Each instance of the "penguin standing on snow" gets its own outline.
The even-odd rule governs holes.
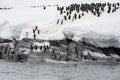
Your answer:
[[[57,22],[58,25],[60,20],[60,19],[58,19]]]
[[[25,34],[26,39],[27,37],[28,39],[29,34],[27,31]]]
[[[33,36],[34,38],[35,39],[36,39],[36,35],[35,32]]]
[[[76,20],[77,18],[77,14],[75,12],[74,17]]]
[[[61,26],[63,23],[63,19],[61,22]]]
[[[49,46],[47,44],[46,46],[47,50],[49,50]]]
[[[40,30],[38,30],[38,34],[40,34]]]
[[[67,20],[67,16],[64,16],[64,20]]]
[[[36,46],[38,45],[35,45],[35,49],[36,51],[38,47]]]
[[[74,15],[72,18],[72,21],[74,21],[75,17],[74,19]]]
[[[71,19],[71,15],[69,15],[68,17],[69,21]]]
[[[44,5],[43,9],[45,10],[46,8]]]
[[[38,28],[38,27],[37,25],[35,28],[35,32]]]
[[[56,57],[55,51],[56,50],[52,49],[52,52],[55,59],[56,59],[57,55]]]
[[[33,28],[33,32],[35,35],[35,30]]]
[[[66,14],[68,17],[69,13],[69,12],[67,12]]]
[[[84,13],[82,13],[82,16],[84,16]]]
[[[42,50],[42,44],[40,47],[40,50]]]
[[[43,46],[45,51],[47,51],[46,46],[45,44],[44,46]]]
[[[78,16],[79,20],[81,17],[80,13]]]

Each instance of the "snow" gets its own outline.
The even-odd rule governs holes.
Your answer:
[[[20,48],[20,51],[16,54],[24,54],[28,55],[30,52],[30,50],[25,48]]]
[[[39,64],[21,63],[18,63],[8,62],[1,60],[0,61],[0,76],[2,80],[17,80],[15,79],[20,80],[81,80],[79,79],[86,80],[119,80],[120,68],[119,69],[120,65],[119,64],[100,62],[93,62],[87,61],[78,63],[76,67],[75,68],[74,63],[65,63],[67,64],[59,63],[46,63],[48,62]]]
[[[55,6],[49,7],[47,7],[44,11],[43,7],[32,8],[29,6],[40,6],[57,5],[57,4],[61,6],[64,5],[68,5],[72,3],[88,3],[95,2],[93,3],[99,2],[103,2],[102,0],[92,0],[94,1],[88,0],[80,0],[82,1],[74,0],[65,1],[61,0],[45,0],[47,1],[41,0],[22,0],[18,1],[8,0],[1,0],[2,4],[0,4],[1,7],[5,6],[9,7],[13,7],[12,8],[11,10],[1,10],[0,13],[0,22],[0,37],[6,36],[7,37],[15,36],[20,39],[24,38],[25,37],[25,33],[28,32],[28,38],[33,38],[33,35],[32,31],[35,26],[39,26],[40,31],[41,29],[41,34],[36,36],[39,39],[48,39],[52,40],[57,39],[64,39],[64,35],[63,32],[66,33],[65,31],[66,31],[74,36],[73,40],[78,41],[82,41],[83,39],[84,38],[87,43],[94,45],[97,47],[116,47],[120,48],[119,43],[120,45],[120,34],[119,29],[120,29],[119,25],[120,21],[119,16],[120,18],[120,9],[115,12],[116,13],[107,14],[107,12],[103,12],[101,16],[99,18],[95,16],[94,17],[91,13],[87,14],[87,12],[84,17],[83,17],[79,20],[73,21],[75,22],[70,21],[66,21],[63,25],[56,25],[56,22],[58,18],[62,18],[62,16],[59,16],[59,12],[57,10]],[[104,2],[110,2],[113,3],[120,2],[120,0],[104,0]]]
[[[38,42],[33,43],[33,45],[42,46],[50,46],[50,43],[45,41],[46,42],[40,42],[42,43]]]
[[[84,50],[86,51],[83,51],[83,55],[88,55],[88,52],[91,56],[92,57],[93,57],[97,59],[101,59],[101,60],[109,58],[104,54],[99,52],[92,52],[88,50]],[[116,58],[116,56],[112,56],[115,58]]]
[[[4,23],[0,24],[1,27],[0,28],[1,32],[0,30],[0,36],[4,38],[6,38],[10,36],[11,36],[11,34],[9,24],[6,20]],[[2,27],[3,26],[5,27]]]
[[[107,47],[111,47],[120,48],[120,36],[118,35],[113,34],[109,33],[99,33],[87,30],[84,30],[77,27],[68,27],[70,28],[66,28],[63,30],[64,34],[66,34],[68,38],[70,38],[75,41],[78,42],[85,42],[85,43],[93,45],[97,47],[103,47],[101,48]]]
[[[50,59],[45,59],[45,62],[54,63],[58,63],[67,64],[67,62],[63,61],[58,61]]]
[[[56,25],[56,22],[58,18],[62,18],[57,11],[55,6],[45,8],[47,9],[43,11],[43,7],[31,8],[30,6],[56,5],[57,4],[61,6],[64,5],[68,5],[72,3],[88,3],[95,2],[93,3],[100,2],[120,2],[120,0],[89,0],[66,0],[68,1],[62,0],[0,0],[0,7],[10,7],[13,9],[7,10],[0,10],[0,37],[5,38],[9,38],[13,36],[14,36],[20,39],[26,37],[25,34],[26,32],[30,33],[26,36],[29,38],[33,38],[33,34],[32,31],[35,26],[39,26],[40,31],[41,35],[38,35],[37,38],[40,39],[54,40],[63,39],[66,37],[70,38],[75,41],[78,42],[85,42],[89,44],[91,44],[97,47],[115,47],[120,48],[120,18],[119,20],[120,14],[120,9],[116,12],[112,14],[102,13],[102,14],[99,18],[95,16],[94,17],[91,13],[87,14],[79,20],[74,21],[74,22],[70,21],[66,21],[63,25]],[[57,61],[49,59],[44,59],[39,57],[40,56],[35,56],[38,54],[33,54],[35,55],[30,55],[28,59],[28,62],[22,63],[7,62],[3,60],[0,60],[0,79],[5,80],[58,80],[109,80],[119,80],[120,78],[119,76],[120,72],[120,67],[119,63],[114,62],[90,61],[84,61],[77,63],[68,62],[62,61]],[[108,58],[102,53],[93,52],[86,50],[83,55],[87,55],[89,51],[89,54],[93,57],[102,58]],[[31,51],[27,49],[20,49],[26,54],[27,54]],[[119,58],[119,56],[114,54],[109,54],[112,56],[110,57]],[[44,44],[42,43],[34,43],[39,46]],[[45,42],[45,45],[49,45],[51,44]],[[13,43],[9,45],[13,47]],[[42,62],[42,59],[43,59],[45,63]],[[76,63],[76,68],[75,66]]]

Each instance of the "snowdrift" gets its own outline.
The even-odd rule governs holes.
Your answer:
[[[115,35],[109,34],[102,34],[90,31],[82,30],[79,29],[75,30],[76,29],[73,30],[74,27],[70,27],[72,28],[67,29],[69,28],[64,29],[63,32],[68,39],[72,39],[73,41],[80,42],[84,42],[88,44],[95,45],[93,46],[104,48],[111,47],[120,48],[120,43],[119,39],[120,37]]]
[[[107,12],[102,13],[102,14],[99,18],[95,16],[93,16],[90,12],[89,14],[85,13],[85,16],[80,19],[73,22],[71,21],[67,21],[62,25],[56,25],[56,22],[58,18],[62,18],[64,16],[60,16],[55,6],[49,7],[47,7],[45,11],[43,8],[43,7],[36,8],[32,8],[29,6],[39,5],[37,6],[55,5],[59,4],[57,5],[63,6],[68,5],[72,3],[89,3],[93,2],[95,3],[99,2],[103,2],[102,0],[92,0],[94,1],[88,0],[80,0],[82,1],[74,0],[70,0],[66,1],[60,0],[45,0],[47,1],[39,0],[33,0],[25,1],[23,0],[19,1],[14,1],[12,0],[8,1],[2,1],[3,5],[2,3],[1,6],[8,6],[13,8],[10,10],[0,11],[0,17],[2,17],[0,20],[0,37],[6,36],[7,37],[15,36],[21,39],[25,37],[25,33],[28,32],[29,34],[28,38],[33,38],[33,35],[32,30],[36,25],[40,27],[38,28],[41,29],[41,35],[36,38],[41,39],[53,39],[51,40],[59,39],[63,39],[66,34],[65,38],[66,37],[70,38],[76,41],[85,42],[88,44],[95,45],[93,46],[100,47],[113,47],[120,48],[120,35],[119,28],[120,30],[120,18],[119,20],[120,14],[120,9],[116,11],[117,12],[111,14],[107,14]],[[109,2],[114,3],[120,2],[120,0],[105,0],[103,1],[105,2]]]

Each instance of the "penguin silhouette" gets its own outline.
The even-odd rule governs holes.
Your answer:
[[[60,19],[58,19],[57,22],[58,25],[60,20]]]
[[[63,19],[61,22],[61,26],[63,23]]]
[[[38,30],[38,34],[40,34],[40,30]]]

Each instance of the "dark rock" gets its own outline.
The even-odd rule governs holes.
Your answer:
[[[10,39],[4,39],[0,38],[0,43],[8,43],[13,41]]]
[[[83,42],[76,42],[72,40],[72,38],[73,36],[69,37],[65,38],[67,39],[59,40],[37,40],[29,39],[25,38],[20,41],[19,42],[16,47],[15,49],[15,53],[16,59],[14,60],[21,62],[28,61],[26,60],[30,57],[28,56],[31,55],[33,53],[38,54],[35,56],[41,56],[41,57],[43,56],[47,58],[51,58],[57,60],[70,61],[74,61],[79,62],[77,61],[82,60],[82,58],[87,59],[94,60],[98,60],[98,59],[88,54],[84,56],[83,54],[85,50],[91,51],[92,52],[96,52],[103,53],[107,56],[110,56],[110,54],[116,54],[120,56],[120,49],[118,48],[112,48],[114,47],[108,48],[104,48],[96,47],[90,44]],[[45,51],[46,50],[44,50],[40,52],[31,51],[30,48],[31,44],[35,42],[44,42],[46,41],[50,43],[49,49]],[[120,59],[115,60],[117,61]],[[54,49],[54,53],[53,51]]]

